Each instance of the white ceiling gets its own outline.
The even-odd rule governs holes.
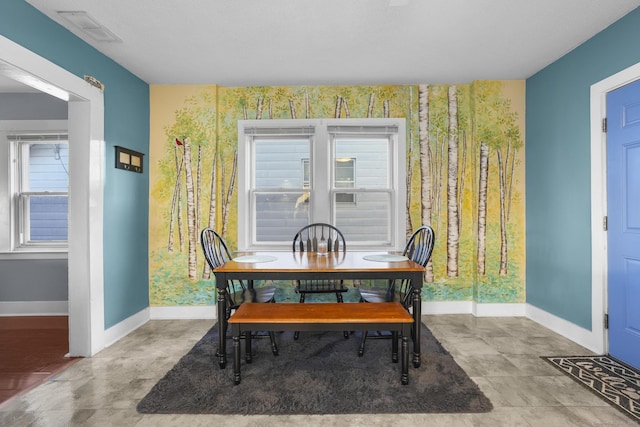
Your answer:
[[[482,79],[526,79],[640,5],[640,0],[179,0],[26,0],[32,5],[150,84],[218,84],[223,86],[465,83]],[[56,11],[85,11],[123,41],[113,43],[98,43],[80,33],[58,15]]]

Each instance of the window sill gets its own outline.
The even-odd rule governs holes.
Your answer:
[[[65,248],[65,250],[55,251],[33,250],[23,250],[11,252],[0,252],[0,260],[36,260],[49,259],[68,259],[68,252]]]

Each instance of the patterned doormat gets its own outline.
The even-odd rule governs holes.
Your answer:
[[[640,372],[633,368],[609,356],[575,356],[571,357],[542,357],[554,366],[588,388],[594,393],[636,421],[640,421]]]

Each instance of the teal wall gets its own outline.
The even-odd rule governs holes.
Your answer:
[[[527,302],[535,306],[587,329],[591,329],[591,310],[590,123],[590,86],[640,61],[640,7],[563,57],[528,79],[526,84],[526,216]]]
[[[105,327],[108,328],[149,306],[148,275],[148,154],[145,158],[145,170],[143,175],[114,169],[115,157],[114,146],[119,145],[147,154],[149,150],[149,85],[81,40],[22,0],[3,0],[0,4],[0,34],[80,77],[92,75],[104,84],[106,157],[104,199],[104,277]]]

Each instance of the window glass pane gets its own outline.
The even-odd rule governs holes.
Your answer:
[[[278,188],[305,188],[305,178],[309,178],[309,171],[305,176],[304,164],[303,160],[307,158],[307,166],[308,168],[309,150],[309,139],[292,138],[288,139],[283,138],[281,139],[254,139],[255,159],[254,169],[255,179],[255,189]]]
[[[310,163],[308,158],[304,158],[306,159],[302,159],[303,177],[303,188],[308,189],[306,188],[310,188]]]
[[[254,200],[257,214],[256,219],[256,242],[261,243],[291,241],[298,230],[309,223],[309,192],[270,193],[260,192],[254,194]]]
[[[390,180],[389,173],[389,139],[385,137],[381,138],[372,137],[366,138],[356,138],[336,137],[335,142],[335,188],[364,188],[375,189],[388,188]],[[344,186],[351,179],[354,183],[352,187]]]
[[[382,244],[390,244],[390,216],[391,206],[390,193],[386,192],[358,192],[353,196],[356,196],[357,203],[336,203],[336,225],[343,233],[347,241],[368,242]],[[340,193],[334,195],[338,197]]]
[[[68,191],[68,144],[29,144],[29,150],[28,173],[28,188],[23,188],[22,191],[60,191],[64,192]]]
[[[355,180],[355,159],[351,158],[337,158],[335,162],[335,178],[334,185],[336,189],[343,188],[355,188],[356,185]],[[352,193],[338,193],[336,196],[336,202],[341,203],[355,203],[355,195]]]
[[[335,164],[335,184],[336,188],[354,188],[355,174],[355,159],[351,158],[337,158]]]
[[[25,236],[28,241],[41,241],[60,240],[64,241],[68,240],[68,196],[29,196],[29,236]]]

